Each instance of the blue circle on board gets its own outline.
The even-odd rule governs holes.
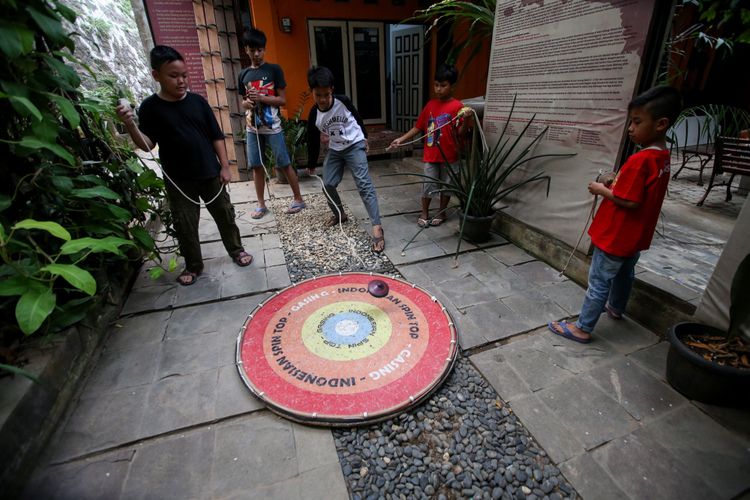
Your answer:
[[[322,333],[326,340],[332,343],[343,345],[353,345],[359,343],[373,333],[373,326],[371,318],[361,313],[353,311],[348,311],[335,314],[325,320],[321,327]]]

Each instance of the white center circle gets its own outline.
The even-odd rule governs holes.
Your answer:
[[[336,333],[342,336],[351,336],[357,333],[359,326],[357,322],[352,320],[345,319],[340,321],[336,324],[335,329]]]

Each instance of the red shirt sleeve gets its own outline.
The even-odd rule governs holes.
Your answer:
[[[625,164],[618,174],[613,187],[613,194],[618,198],[637,203],[641,203],[644,198],[648,170],[644,166],[644,159],[632,157]]]

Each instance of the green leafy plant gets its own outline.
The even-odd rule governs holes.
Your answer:
[[[73,66],[84,68],[73,56],[74,43],[62,21],[75,22],[76,13],[59,1],[30,0],[25,2],[0,1],[0,52],[4,56],[0,68],[0,150],[4,163],[0,176],[0,338],[5,345],[24,335],[57,331],[81,320],[89,309],[107,296],[105,284],[122,270],[124,260],[138,261],[145,255],[160,262],[160,254],[147,226],[158,217],[169,223],[169,217],[160,207],[164,185],[152,170],[145,167],[129,146],[118,138],[115,129],[114,104],[123,92],[110,83],[101,84],[107,90],[91,97],[80,92],[81,79]]]
[[[445,42],[450,47],[449,56],[445,62],[454,64],[459,55],[464,53],[468,54],[466,65],[471,61],[492,36],[496,5],[496,0],[478,0],[474,1],[456,0],[443,0],[432,4],[428,8],[416,11],[414,16],[404,21],[404,23],[416,21],[428,24],[427,35],[431,35],[433,31],[445,27],[449,30],[450,38]]]
[[[718,136],[739,137],[741,131],[750,129],[750,112],[733,106],[714,104],[707,104],[686,108],[680,113],[669,133],[668,139],[674,145],[679,143],[679,138],[676,134],[676,129],[683,127],[687,137],[690,132],[689,128],[693,118],[703,118],[698,127],[698,137],[707,138],[712,144]]]
[[[460,236],[456,254],[458,254],[468,217],[489,217],[495,215],[504,199],[519,189],[532,183],[546,182],[546,193],[548,197],[551,178],[542,170],[524,174],[520,169],[529,162],[546,158],[559,158],[575,156],[573,154],[553,153],[536,154],[534,151],[538,143],[545,137],[548,126],[543,129],[528,142],[524,140],[535,119],[535,115],[525,123],[516,137],[509,134],[509,127],[515,106],[515,98],[511,109],[495,145],[489,149],[484,143],[479,128],[474,128],[471,141],[468,148],[460,150],[457,172],[447,167],[448,179],[444,181],[424,174],[409,173],[391,175],[408,175],[422,177],[438,185],[438,191],[446,194],[458,201],[461,220]],[[457,145],[460,138],[456,138]]]
[[[297,109],[294,115],[290,118],[281,117],[281,123],[285,139],[292,166],[296,165],[296,161],[298,157],[306,152],[306,145],[304,142],[307,122],[301,119],[302,114],[307,103],[311,95],[309,91],[302,91],[299,96]]]

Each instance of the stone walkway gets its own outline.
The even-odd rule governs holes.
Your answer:
[[[256,258],[250,267],[238,268],[226,257],[210,218],[200,224],[207,270],[193,287],[178,287],[172,273],[152,282],[143,269],[86,382],[77,396],[25,492],[25,498],[197,498],[334,499],[352,496],[331,430],[293,424],[266,410],[242,384],[234,364],[237,337],[248,312],[271,293],[291,284],[274,214],[255,222],[247,216],[254,206],[251,184],[236,183],[231,190],[246,248]],[[402,252],[416,231],[418,187],[386,174],[416,168],[413,160],[379,161],[370,164],[383,211],[387,242],[386,257],[405,278],[435,293],[456,320],[463,354],[533,437],[578,494],[584,498],[734,498],[750,490],[750,412],[711,407],[686,400],[663,380],[667,345],[628,318],[618,322],[603,317],[591,345],[579,345],[554,336],[545,327],[548,320],[568,318],[578,313],[584,290],[497,235],[483,246],[463,245],[458,267],[452,266],[457,240],[451,222],[425,231]],[[342,183],[342,199],[357,218],[365,217],[351,178]],[[505,490],[506,498],[540,498],[517,485]],[[303,193],[319,193],[320,186],[314,178],[302,178]],[[273,186],[275,197],[291,196],[287,186]],[[431,399],[409,413],[418,412],[434,403]],[[489,489],[475,495],[489,498],[496,490]]]

